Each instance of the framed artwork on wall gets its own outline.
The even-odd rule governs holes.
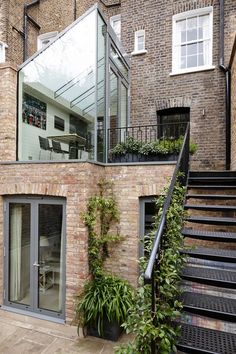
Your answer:
[[[22,114],[22,119],[24,123],[34,126],[41,129],[46,130],[46,113],[47,107],[46,103],[43,102],[37,98],[34,97],[26,93],[23,93]]]

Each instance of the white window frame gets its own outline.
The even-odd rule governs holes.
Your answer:
[[[145,35],[145,30],[143,29],[139,29],[141,30],[137,30],[135,33],[134,50],[131,54],[132,55],[136,55],[148,53],[147,52],[145,45],[146,40]],[[143,43],[143,48],[141,49],[138,48],[138,41],[139,37],[143,37],[144,38]]]
[[[4,63],[6,59],[6,51],[5,51],[8,46],[7,44],[1,41],[0,42],[0,63]]]
[[[215,68],[212,63],[213,57],[213,8],[214,7],[210,6],[209,7],[201,8],[189,11],[174,15],[172,18],[172,71],[169,75],[175,75],[194,72],[207,70],[211,70]],[[176,49],[177,45],[175,39],[175,35],[177,30],[176,26],[176,22],[178,21],[187,19],[193,17],[197,17],[202,15],[206,15],[207,13],[209,16],[209,39],[210,43],[209,54],[209,65],[205,65],[188,68],[183,69],[179,68],[176,66],[179,61],[179,58],[177,57],[177,53]]]
[[[58,31],[52,31],[54,32],[49,32],[39,35],[37,39],[37,49],[39,50],[45,47],[54,40],[57,35],[58,35]],[[46,40],[50,41],[49,42],[48,44],[44,45],[43,46],[43,42]]]
[[[115,16],[110,17],[110,24],[119,40],[121,41],[121,15],[119,14],[117,15],[113,15]],[[120,29],[119,33],[115,31],[114,27],[114,23],[116,22],[120,22]]]

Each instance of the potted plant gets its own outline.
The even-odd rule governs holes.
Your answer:
[[[87,328],[87,334],[98,337],[114,341],[117,341],[122,331],[121,325],[127,318],[127,314],[132,305],[133,295],[133,290],[127,281],[111,275],[107,275],[104,273],[89,281],[85,286],[84,293],[77,310],[80,316],[83,320],[82,325]]]
[[[133,301],[133,290],[130,284],[125,280],[113,275],[107,274],[104,268],[104,262],[109,256],[109,248],[113,243],[122,240],[118,232],[114,233],[111,232],[112,227],[114,228],[119,220],[119,214],[116,200],[113,191],[111,182],[103,180],[99,182],[99,194],[94,196],[89,199],[86,212],[83,216],[84,222],[88,229],[88,251],[89,267],[91,278],[86,284],[83,292],[79,298],[79,302],[77,308],[77,312],[79,316],[79,325],[87,329],[88,334],[112,340],[117,340],[121,332],[121,325],[127,317],[127,313]]]
[[[117,144],[114,148],[110,150],[110,158],[111,162],[135,162],[139,161],[139,151],[142,145],[141,141],[138,140],[130,136],[128,136],[125,141]]]

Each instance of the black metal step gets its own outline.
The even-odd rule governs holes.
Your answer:
[[[188,266],[183,269],[181,273],[181,277],[186,280],[199,283],[228,288],[236,289],[236,272],[212,268],[198,267],[192,267]]]
[[[184,249],[180,252],[188,255],[191,257],[203,259],[213,260],[223,262],[236,262],[236,251],[232,250],[219,249],[215,249],[204,247],[196,247],[198,248],[190,249]]]
[[[236,177],[229,177],[231,176],[223,177],[214,177],[210,176],[208,177],[200,176],[198,177],[189,177],[188,182],[191,184],[199,183],[202,184],[202,183],[206,184],[207,183],[205,182],[213,184],[211,183],[217,184],[217,183],[221,184],[221,183],[225,184],[229,184],[228,183],[236,185]]]
[[[192,184],[188,184],[187,188],[188,186],[189,190],[190,188],[195,189],[235,189],[236,187],[236,185],[231,185],[223,184],[225,185],[221,184],[223,185],[215,184],[199,184],[201,185],[197,184],[199,185]]]
[[[204,170],[206,171],[191,171],[190,170],[189,175],[190,179],[192,177],[236,177],[236,171],[230,171],[226,170],[220,171],[208,171]]]
[[[220,205],[211,205],[191,204],[185,204],[184,208],[187,209],[203,210],[208,211],[226,211],[236,211],[236,206]]]
[[[177,345],[178,350],[182,351],[186,353],[195,354],[236,354],[236,335],[234,334],[224,332],[190,325],[186,324],[181,324],[181,336],[179,341]]]
[[[183,304],[183,308],[184,310],[192,313],[226,321],[236,322],[236,299],[224,298],[222,297],[209,295],[190,292],[185,292],[181,296],[180,300]]]
[[[182,228],[182,234],[186,237],[197,239],[213,241],[222,242],[235,242],[236,240],[236,233],[228,232],[220,232],[208,231],[193,229],[184,228],[183,230]]]
[[[189,216],[191,217],[187,217],[185,220],[189,222],[205,224],[222,225],[228,225],[226,226],[232,225],[236,225],[236,218],[224,217],[213,217],[195,216]]]
[[[194,198],[197,199],[215,199],[232,200],[236,199],[236,195],[224,194],[192,194],[187,194],[186,197],[186,199]]]

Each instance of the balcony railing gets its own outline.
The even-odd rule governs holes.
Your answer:
[[[187,123],[170,123],[168,124],[163,124],[114,128],[108,129],[108,162],[116,163],[131,162],[162,161],[173,161],[177,160],[179,154],[183,143],[183,138],[187,127]]]

